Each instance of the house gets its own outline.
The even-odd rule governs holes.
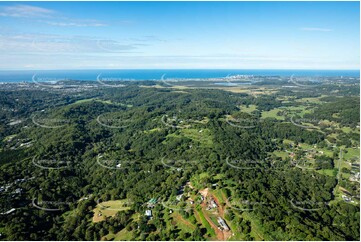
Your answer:
[[[345,195],[342,195],[342,197],[345,202],[349,202],[353,200],[349,197]]]
[[[217,208],[218,207],[215,201],[212,199],[210,202],[210,206],[213,208]]]
[[[150,210],[146,210],[145,213],[146,216],[148,217],[152,217],[152,211]]]
[[[15,188],[17,189],[13,192],[16,193],[21,193],[22,192],[22,188]]]
[[[149,208],[153,208],[157,202],[157,199],[155,198],[150,199],[147,203],[147,207]]]
[[[223,230],[228,231],[230,230],[225,221],[220,217],[218,217],[217,220]]]

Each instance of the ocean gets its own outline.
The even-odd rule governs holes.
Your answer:
[[[159,80],[163,77],[164,79],[181,78],[193,78],[197,79],[208,78],[218,78],[225,77],[229,75],[243,75],[266,76],[300,76],[319,77],[323,76],[332,77],[359,77],[360,73],[359,70],[243,70],[221,69],[193,69],[189,70],[183,69],[174,69],[170,70],[162,69],[138,69],[134,70],[49,70],[43,71],[39,70],[35,71],[24,70],[18,71],[0,71],[0,82],[31,82],[34,75],[37,81],[54,81],[67,79],[68,80],[75,80],[96,81],[98,76],[103,80]]]

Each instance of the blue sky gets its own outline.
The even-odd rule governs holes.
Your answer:
[[[0,2],[0,70],[19,69],[180,69],[360,69],[360,10],[359,2]]]

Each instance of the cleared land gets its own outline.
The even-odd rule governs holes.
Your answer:
[[[113,200],[104,202],[97,204],[96,208],[92,211],[94,212],[93,218],[93,222],[98,222],[102,221],[106,219],[106,217],[110,217],[114,216],[117,212],[127,210],[131,208],[129,207],[128,206],[128,200],[124,199],[122,200]]]

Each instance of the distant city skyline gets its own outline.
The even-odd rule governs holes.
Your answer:
[[[360,2],[353,2],[0,2],[0,70],[113,69],[296,69],[341,70],[346,69],[355,70],[360,68]]]

